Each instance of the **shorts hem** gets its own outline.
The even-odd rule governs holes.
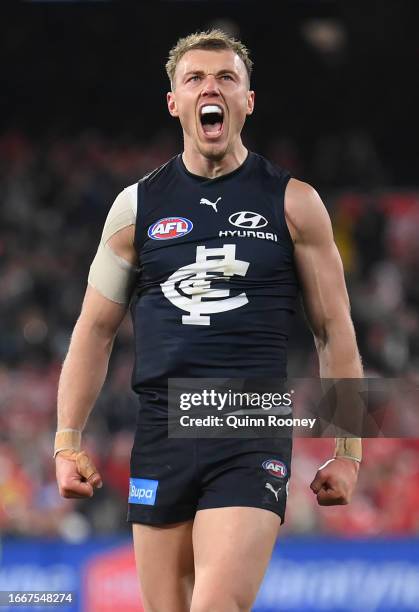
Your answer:
[[[129,507],[126,519],[128,523],[136,523],[152,525],[160,525],[184,522],[193,519],[196,513],[196,507],[190,507],[183,509],[170,508],[170,509],[155,508],[148,506],[145,508],[134,508]]]
[[[285,521],[285,511],[279,508],[268,506],[263,505],[257,502],[249,501],[236,501],[230,503],[226,502],[220,503],[215,502],[211,505],[210,503],[201,505],[198,506],[196,511],[208,509],[228,507],[251,507],[270,511],[279,516],[281,520],[281,526]]]

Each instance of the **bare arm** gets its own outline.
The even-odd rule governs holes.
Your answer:
[[[64,362],[59,382],[58,395],[58,430],[65,428],[83,430],[89,415],[104,383],[108,367],[108,363],[116,333],[126,313],[127,306],[111,301],[100,294],[95,288],[88,286],[85,295],[80,315],[73,331],[70,346]],[[133,244],[134,234],[134,226],[130,226],[121,230],[109,239],[108,243],[114,252],[135,265],[136,255]]]
[[[60,494],[64,497],[80,498],[93,496],[94,488],[102,487],[102,478],[87,453],[80,449],[81,432],[84,428],[96,400],[104,383],[115,336],[127,310],[127,304],[118,303],[103,296],[97,289],[89,285],[86,291],[80,315],[73,332],[68,353],[64,362],[59,382],[58,397],[58,432],[55,440],[56,472],[57,482]],[[134,247],[134,226],[128,225],[110,237],[108,243],[114,253],[131,264],[136,265],[136,255]],[[117,269],[109,267],[109,272],[115,275]]]
[[[331,223],[327,212],[317,192],[310,186],[305,183],[291,179],[287,187],[285,203],[286,219],[295,248],[294,256],[301,287],[305,312],[313,334],[319,358],[320,376],[324,378],[362,378],[362,366],[350,313],[350,308],[341,259],[334,241]],[[360,458],[362,441],[358,438],[336,438],[335,460],[331,459],[319,468],[313,481],[310,485],[320,505],[348,504],[355,486],[360,464],[352,458]]]
[[[328,214],[317,192],[306,183],[291,179],[286,191],[286,218],[295,247],[294,255],[301,286],[304,307],[314,338],[319,358],[321,378],[362,378],[362,367],[350,314],[349,301],[344,278],[342,262],[333,238],[332,228]]]

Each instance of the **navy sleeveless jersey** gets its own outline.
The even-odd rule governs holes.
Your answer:
[[[194,175],[187,170],[180,154],[139,181],[135,247],[141,264],[131,307],[135,338],[135,362],[132,381],[135,392],[146,396],[166,387],[168,378],[205,377],[286,377],[286,357],[290,318],[294,312],[298,286],[293,257],[293,244],[285,221],[284,208],[284,194],[290,175],[254,152],[249,152],[243,164],[234,171],[214,179]]]

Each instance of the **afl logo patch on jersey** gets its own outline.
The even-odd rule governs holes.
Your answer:
[[[181,237],[189,233],[193,228],[193,223],[188,219],[181,217],[167,217],[161,219],[150,226],[148,230],[148,236],[154,240],[166,240]]]
[[[287,473],[287,469],[285,464],[281,461],[273,459],[269,459],[262,462],[262,467],[271,475],[277,478],[282,478],[286,477]]]

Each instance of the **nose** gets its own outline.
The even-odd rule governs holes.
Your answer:
[[[219,93],[219,89],[216,77],[212,74],[211,73],[206,75],[202,91],[202,95],[214,95],[214,94],[218,95]]]

